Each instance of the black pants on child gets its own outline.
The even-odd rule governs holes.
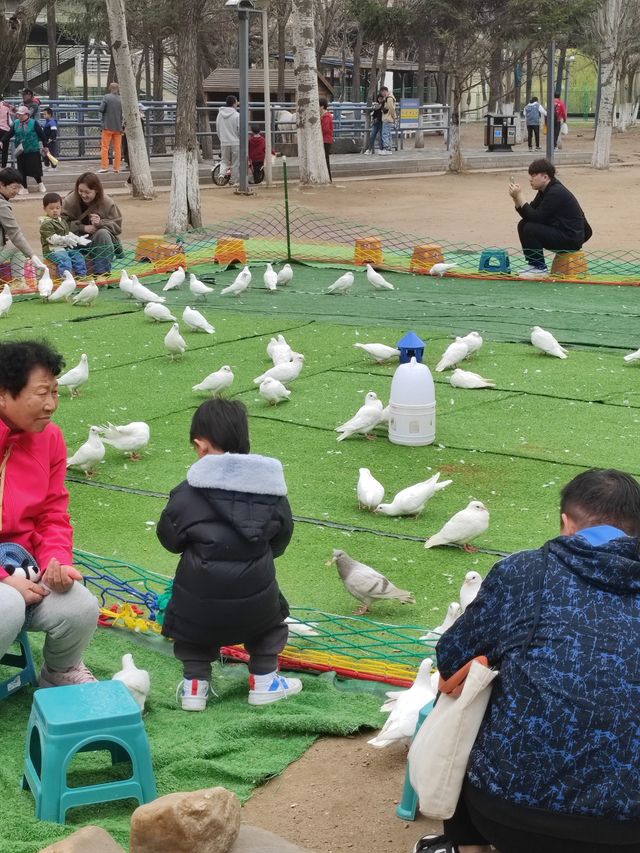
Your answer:
[[[280,623],[262,634],[244,641],[244,646],[250,657],[248,666],[249,672],[255,675],[265,675],[277,670],[277,662],[278,656],[285,646],[288,638],[288,626],[284,623]],[[183,663],[184,680],[197,679],[207,681],[211,679],[212,662],[219,657],[220,649],[176,640],[174,644],[174,656]]]
[[[263,181],[264,177],[264,161],[253,161],[251,165],[252,165],[253,179],[254,184],[259,184]]]
[[[327,168],[330,180],[332,182],[332,178],[330,164],[330,155],[332,143],[324,143],[324,148]]]

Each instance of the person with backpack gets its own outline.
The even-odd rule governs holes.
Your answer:
[[[14,122],[8,134],[8,139],[14,138],[17,167],[22,176],[23,189],[18,193],[18,198],[28,196],[27,181],[28,176],[34,178],[41,194],[46,194],[46,188],[42,179],[43,171],[41,155],[41,145],[45,156],[48,151],[44,132],[38,121],[31,117],[27,106],[21,105],[17,110],[17,118]]]
[[[566,105],[562,100],[559,92],[556,92],[554,99],[554,148],[557,148],[558,144],[558,140],[561,130],[562,125],[567,119],[568,114]]]
[[[535,144],[536,150],[541,150],[540,143],[540,128],[541,118],[546,118],[547,112],[539,102],[537,97],[533,96],[525,107],[523,113],[526,122],[528,142],[528,150],[533,151],[532,142],[535,135]]]
[[[380,153],[388,155],[392,153],[392,131],[395,126],[396,118],[396,100],[392,92],[386,86],[382,86],[380,92],[384,99],[382,109],[382,132],[381,136],[382,142],[382,147]]]
[[[379,138],[381,148],[378,150],[382,152],[382,111],[385,98],[383,94],[379,93],[376,98],[375,104],[373,103],[370,115],[371,122],[370,131],[370,135],[367,148],[364,152],[365,155],[374,154],[376,149],[375,148],[376,139]]]

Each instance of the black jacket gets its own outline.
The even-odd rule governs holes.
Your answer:
[[[584,243],[592,237],[592,230],[576,198],[562,183],[554,179],[549,184],[543,193],[539,191],[531,203],[526,203],[516,210],[525,221],[552,226],[567,238],[567,249],[580,249]]]
[[[225,454],[204,456],[190,468],[186,480],[173,490],[157,526],[158,539],[167,550],[181,554],[162,630],[164,635],[175,639],[213,647],[244,642],[281,623],[289,614],[288,605],[277,585],[274,559],[284,552],[292,536],[293,524],[281,463],[276,459],[250,454]]]

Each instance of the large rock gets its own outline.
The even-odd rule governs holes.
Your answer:
[[[240,827],[240,803],[236,795],[221,786],[192,792],[180,792],[166,795],[136,809],[132,814],[130,853],[228,853],[237,839]]]
[[[44,848],[40,853],[125,853],[124,849],[112,838],[110,834],[100,827],[96,826],[86,826],[64,839]]]

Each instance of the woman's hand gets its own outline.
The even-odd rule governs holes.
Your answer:
[[[24,577],[11,575],[1,582],[12,587],[18,591],[24,599],[27,605],[36,605],[40,603],[45,596],[49,594],[49,590],[39,584],[33,582]]]
[[[101,217],[97,214],[93,213],[94,214],[90,214],[89,218],[91,225],[95,226],[99,226],[101,221]]]
[[[63,565],[53,557],[48,565],[44,578],[44,582],[49,589],[58,593],[66,593],[73,585],[74,581],[82,581],[82,574],[72,566]]]
[[[93,225],[88,225],[84,226],[84,233],[89,234],[89,235],[94,234],[97,230],[97,228]]]

